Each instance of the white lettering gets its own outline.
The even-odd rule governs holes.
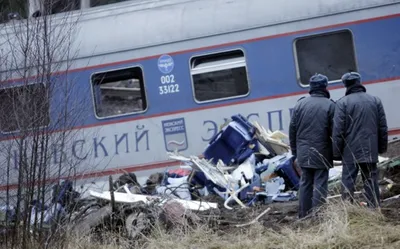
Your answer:
[[[164,124],[165,127],[175,126],[179,125],[183,125],[183,120],[178,120],[180,121],[171,121]]]
[[[169,84],[171,85],[167,85],[159,86],[159,94],[161,95],[173,93],[178,93],[179,91],[179,85],[177,84]]]
[[[175,83],[174,76],[173,74],[169,75],[165,75],[161,76],[160,80],[161,84],[164,84]]]

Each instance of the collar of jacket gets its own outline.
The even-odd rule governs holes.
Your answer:
[[[366,92],[366,88],[362,85],[360,84],[356,84],[351,86],[346,89],[346,93],[345,94],[346,96],[353,93],[362,92]]]
[[[310,94],[310,96],[317,97],[323,97],[330,98],[330,94],[328,90],[324,89],[314,89],[309,92]]]

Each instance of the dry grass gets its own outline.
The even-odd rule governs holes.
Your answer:
[[[191,235],[178,234],[171,235],[161,234],[154,238],[147,244],[147,248],[172,248],[176,249],[185,248],[250,248],[254,249],[263,248],[400,248],[400,227],[393,226],[386,222],[383,216],[378,213],[364,209],[353,207],[335,206],[328,207],[325,214],[325,219],[316,224],[303,224],[302,228],[284,227],[279,232],[256,225],[248,229],[244,229],[221,235],[211,233],[205,228],[200,228],[194,231]]]
[[[85,238],[78,240],[70,239],[68,245],[61,248],[70,249],[123,249],[127,248],[170,249],[193,249],[208,248],[212,249],[233,248],[249,248],[253,249],[276,248],[389,248],[400,248],[400,227],[389,221],[379,212],[341,203],[328,205],[321,214],[322,218],[296,222],[285,227],[280,227],[279,231],[267,228],[258,223],[246,228],[233,228],[216,232],[206,226],[201,226],[194,228],[177,229],[167,232],[158,225],[150,237],[145,238],[140,242],[127,241],[120,237],[110,234],[106,237],[111,238],[106,245],[100,245],[98,239]]]
[[[100,246],[87,239],[76,243],[71,243],[67,248],[74,249],[80,248],[86,249],[148,248],[151,249],[166,248],[181,249],[208,248],[212,249],[227,248],[253,248],[251,249],[266,248],[400,248],[400,227],[393,225],[384,219],[382,214],[363,208],[342,204],[332,204],[326,208],[320,220],[312,220],[297,222],[286,227],[282,227],[280,231],[276,231],[263,227],[260,223],[247,228],[234,229],[227,231],[214,232],[209,228],[204,226],[200,226],[194,229],[178,230],[171,232],[167,232],[161,229],[156,229],[152,236],[145,239],[145,243],[140,246],[134,246],[125,241],[118,243],[111,243],[106,246]]]

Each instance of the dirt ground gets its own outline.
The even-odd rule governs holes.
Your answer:
[[[248,223],[254,219],[268,208],[271,208],[269,212],[262,216],[258,221],[265,227],[279,232],[284,227],[290,227],[295,228],[303,223],[298,222],[298,201],[291,201],[293,202],[275,203],[268,205],[264,205],[243,209],[228,210],[222,209],[213,214],[201,215],[200,216],[203,220],[207,219],[213,223],[213,226],[216,232],[227,233],[225,232],[234,231],[240,229],[235,227],[236,225],[240,225]],[[400,225],[400,198],[391,201],[383,202],[381,208],[381,212],[384,216],[386,221],[394,225]],[[359,201],[363,201],[361,198]]]
[[[246,209],[239,209],[234,212],[230,210],[223,209],[221,215],[223,221],[218,228],[223,229],[228,229],[234,227],[235,225],[239,225],[247,223],[254,219],[268,208],[271,210],[269,211],[258,220],[264,226],[275,230],[279,230],[283,225],[287,225],[292,223],[297,220],[298,210],[298,204],[297,200],[292,202],[274,203],[267,205],[262,205]]]

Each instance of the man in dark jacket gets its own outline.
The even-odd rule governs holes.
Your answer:
[[[303,218],[313,210],[325,202],[327,196],[328,188],[329,168],[333,166],[332,143],[331,138],[333,115],[334,117],[335,103],[330,99],[330,94],[327,89],[328,79],[325,75],[317,74],[310,78],[310,96],[299,100],[294,108],[289,129],[289,137],[291,150],[302,170],[299,193],[299,218]]]
[[[343,74],[342,81],[346,88],[345,96],[337,101],[335,110],[333,134],[333,148],[334,158],[341,159],[343,164],[342,181],[342,199],[353,201],[355,182],[360,168],[367,200],[369,206],[374,207],[379,206],[380,201],[377,170],[378,154],[386,152],[388,141],[388,131],[385,113],[381,100],[377,97],[367,94],[366,89],[361,83],[361,75],[355,72]]]

